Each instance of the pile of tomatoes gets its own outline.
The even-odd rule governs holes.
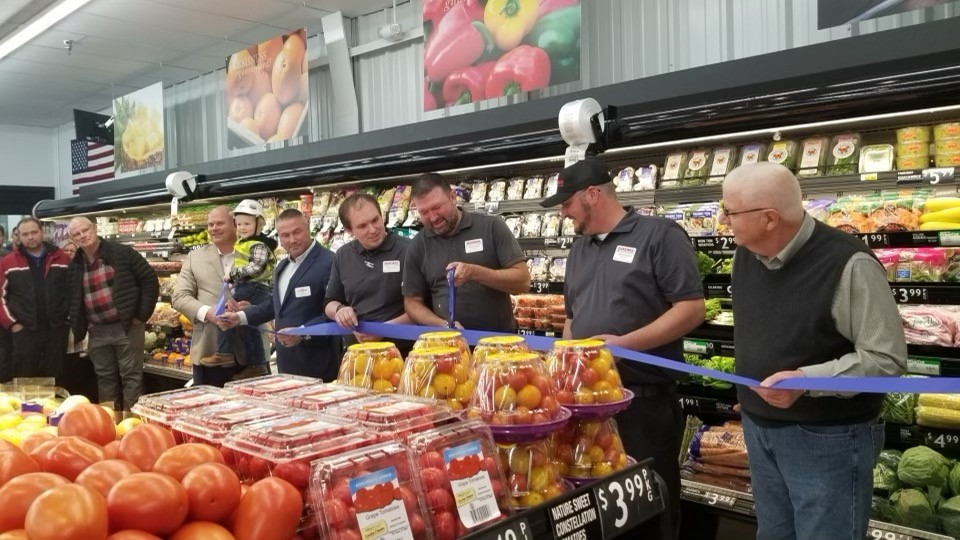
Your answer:
[[[145,424],[135,427],[118,440],[111,415],[95,404],[78,405],[64,414],[58,427],[59,436],[41,432],[25,436],[19,447],[0,440],[0,539],[60,540],[64,539],[109,540],[167,538],[175,540],[222,540],[226,539],[289,540],[296,538],[304,502],[299,490],[283,479],[270,477],[246,487],[226,464],[220,451],[210,445],[195,443],[177,445],[171,432],[157,425]]]

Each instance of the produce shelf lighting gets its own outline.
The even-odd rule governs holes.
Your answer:
[[[25,26],[11,35],[5,40],[0,43],[0,60],[7,56],[39,35],[84,5],[90,2],[90,0],[63,0],[48,9]]]

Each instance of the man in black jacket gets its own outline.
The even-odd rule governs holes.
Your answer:
[[[41,224],[36,218],[28,217],[19,222],[21,246],[0,259],[0,326],[12,333],[12,377],[61,377],[68,335],[67,318],[70,298],[62,292],[68,290],[68,274],[69,258],[57,246],[44,240]]]
[[[79,247],[71,269],[72,296],[70,318],[76,340],[82,340],[89,330],[88,353],[94,366],[98,381],[99,403],[116,404],[118,410],[129,411],[142,392],[142,372],[144,356],[144,324],[152,314],[158,299],[159,285],[156,273],[138,253],[126,245],[107,241],[97,236],[97,226],[87,218],[77,217],[70,222],[68,229],[71,238]],[[118,390],[118,372],[123,394]]]

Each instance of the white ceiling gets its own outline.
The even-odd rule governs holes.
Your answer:
[[[167,86],[222,67],[228,54],[287,31],[306,26],[308,35],[320,32],[322,16],[341,10],[345,16],[354,17],[381,10],[392,0],[92,0],[91,2],[4,59],[0,59],[0,123],[46,127],[56,127],[72,121],[74,108],[95,111],[110,107],[113,98],[161,81]],[[56,0],[0,0],[0,41],[42,11]],[[76,43],[68,55],[63,42],[69,39]]]

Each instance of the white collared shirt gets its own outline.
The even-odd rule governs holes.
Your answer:
[[[282,304],[291,280],[293,276],[316,244],[312,239],[309,246],[298,258],[289,257],[289,261],[281,272],[277,277],[277,289],[281,303]]]

